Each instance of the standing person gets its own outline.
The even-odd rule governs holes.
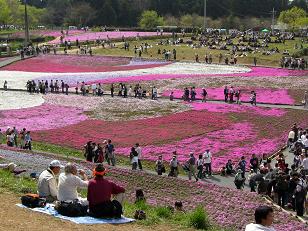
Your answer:
[[[114,86],[115,85],[111,84],[111,97],[114,97]]]
[[[61,80],[61,86],[62,92],[64,95],[64,92],[65,84],[63,80]]]
[[[138,155],[138,166],[140,170],[144,169],[142,167],[141,158],[142,160],[142,150],[139,144],[140,143],[136,143],[135,145],[135,149]]]
[[[195,173],[196,169],[196,158],[194,157],[194,153],[191,152],[190,155],[189,159],[187,163],[188,168],[189,172],[188,170],[188,177],[190,181],[193,175],[196,180],[197,182],[198,180],[198,179]]]
[[[199,179],[203,179],[203,163],[204,165],[203,156],[201,155],[199,155],[199,157],[197,161],[197,169],[198,171],[197,176]]]
[[[254,66],[257,66],[257,58],[255,57],[253,58]]]
[[[66,82],[65,87],[65,94],[68,95],[69,86]]]
[[[6,92],[8,88],[8,83],[5,79],[4,84],[4,86],[3,87]]]
[[[160,155],[159,154],[158,159],[156,162],[155,168],[158,175],[163,175],[161,174],[165,173],[165,169],[162,157],[162,155]]]
[[[212,174],[212,168],[211,164],[212,160],[212,155],[209,149],[207,149],[203,155],[203,160],[205,167],[205,171],[210,177]]]
[[[241,98],[240,100],[241,94],[241,90],[239,89],[237,89],[235,93],[236,101],[236,103],[240,105],[241,103]]]
[[[308,109],[308,91],[305,91],[304,98],[304,108],[307,109]]]
[[[207,94],[208,94],[205,88],[202,88],[202,102],[206,102]]]
[[[25,142],[26,128],[23,128],[21,132],[20,133],[20,148],[23,149],[25,148]]]
[[[219,57],[219,65],[221,63],[223,59],[223,56],[220,52]]]
[[[245,231],[275,231],[275,229],[271,227],[272,224],[274,220],[273,214],[273,210],[271,207],[267,206],[259,206],[255,211],[255,220],[256,224],[248,224],[245,229]]]
[[[27,131],[25,137],[25,149],[33,150],[32,149],[32,139],[30,133],[30,131]]]
[[[130,154],[130,158],[132,166],[132,170],[137,170],[138,162],[138,158],[139,160],[138,156],[138,152],[137,152],[135,147],[132,147],[131,150]]]
[[[278,205],[284,208],[286,203],[287,203],[287,198],[288,186],[288,182],[286,180],[286,176],[283,171],[280,171],[277,177],[275,189],[277,193],[278,197]]]
[[[86,159],[86,161],[91,162],[93,162],[94,154],[93,155],[93,150],[92,141],[88,141],[86,145],[84,146],[85,152],[84,151],[84,156]]]
[[[238,165],[238,167],[242,172],[243,179],[245,177],[246,165],[246,161],[244,156],[242,156],[240,161]]]
[[[250,168],[256,173],[257,173],[259,166],[259,159],[255,156],[257,155],[253,154],[251,159],[250,160]]]
[[[124,198],[125,189],[119,186],[114,183],[104,179],[104,177],[107,171],[102,164],[98,164],[94,171],[93,170],[94,179],[90,180],[88,184],[88,190],[87,199],[89,202],[89,214],[94,217],[101,218],[120,218],[123,213],[122,205]],[[111,201],[112,194],[115,199]]]
[[[304,214],[304,206],[306,198],[307,192],[307,185],[304,179],[298,177],[297,184],[295,192],[295,203],[297,216],[303,216]]]
[[[235,94],[233,86],[232,85],[229,91],[230,103],[233,103],[234,101],[234,94]]]
[[[224,91],[225,102],[228,102],[228,97],[229,91],[227,86],[225,86]]]
[[[179,161],[178,163],[176,152],[172,153],[174,154],[171,161],[170,162],[169,167],[170,165],[170,172],[168,176],[175,177],[179,176],[178,175],[178,171]]]
[[[17,141],[18,135],[18,131],[14,125],[13,129],[14,139],[14,144],[17,148],[18,146],[18,142]],[[0,142],[1,144],[1,140]]]
[[[108,158],[107,161],[109,166],[111,164],[113,166],[115,166],[116,162],[115,156],[115,152],[113,151],[115,151],[114,146],[112,143],[112,142],[109,138],[107,146],[107,151],[108,155],[107,153]]]

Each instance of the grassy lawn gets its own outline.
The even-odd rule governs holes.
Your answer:
[[[163,59],[163,55],[158,55],[158,50],[159,48],[162,52],[164,49],[173,51],[174,47],[177,51],[177,61],[195,61],[195,55],[198,54],[200,62],[204,62],[204,58],[205,54],[212,54],[214,63],[218,63],[220,53],[225,56],[231,57],[229,51],[213,50],[206,48],[201,48],[195,49],[190,47],[185,44],[175,46],[171,45],[157,45],[160,40],[150,40],[134,41],[130,42],[130,51],[125,51],[123,47],[123,43],[117,43],[115,48],[98,48],[93,51],[94,54],[103,55],[120,56],[135,57],[134,49],[135,45],[138,47],[143,43],[147,43],[154,47],[148,49],[148,53],[143,53],[141,57],[146,58]],[[288,50],[292,54],[296,51],[294,48],[295,44],[300,45],[301,42],[299,38],[294,39],[296,40],[288,40],[283,44],[278,44],[270,43],[268,49],[277,48],[279,49],[280,53],[275,54],[271,55],[263,55],[260,53],[254,54],[248,53],[248,57],[238,57],[238,63],[252,65],[253,63],[253,58],[256,57],[258,61],[258,65],[275,66],[279,66],[282,55],[283,50]],[[304,47],[308,47],[308,45],[304,43]],[[230,46],[227,48],[231,48]]]

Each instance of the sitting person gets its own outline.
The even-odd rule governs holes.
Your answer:
[[[53,160],[49,165],[48,169],[42,172],[39,177],[38,182],[38,193],[40,197],[45,198],[47,203],[52,203],[57,200],[57,192],[58,194],[57,182],[56,177],[60,172],[61,167],[63,167],[58,160]]]
[[[10,172],[16,175],[18,175],[24,172],[26,172],[26,170],[18,169],[17,170],[17,165],[13,163],[8,163],[10,164],[0,164],[0,169],[8,170]],[[1,156],[0,158],[1,160]]]
[[[58,192],[57,197],[59,201],[71,201],[78,200],[81,204],[86,205],[88,205],[88,201],[86,199],[80,198],[78,196],[77,188],[87,188],[88,186],[88,179],[84,171],[80,170],[79,173],[83,179],[83,180],[77,176],[78,172],[77,168],[74,164],[70,163],[68,163],[65,167],[64,172],[65,170],[65,173],[61,173],[59,177],[58,190]]]
[[[267,206],[259,206],[255,211],[255,218],[256,224],[251,224],[247,225],[245,231],[275,231],[275,229],[271,227],[272,224],[274,219],[273,218],[273,210],[271,207]]]
[[[124,196],[125,189],[119,186],[114,183],[104,179],[104,175],[105,175],[107,171],[102,164],[98,164],[96,168],[94,169],[93,174],[95,178],[89,181],[88,188],[88,193],[87,198],[89,202],[89,214],[94,217],[99,218],[120,218],[123,212],[122,209],[122,204]],[[110,201],[113,194],[117,200]]]
[[[234,171],[232,160],[228,160],[228,161],[225,168],[226,170],[226,174],[229,175],[235,174],[235,169]]]

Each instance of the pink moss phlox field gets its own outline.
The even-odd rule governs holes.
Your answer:
[[[12,64],[3,68],[3,70],[12,71],[38,72],[53,73],[72,73],[95,72],[103,72],[124,71],[142,69],[153,68],[158,67],[169,64],[168,62],[150,61],[146,61],[135,62],[128,58],[116,57],[94,56],[63,55],[62,55],[46,55],[20,61]]]
[[[284,104],[293,105],[296,101],[288,94],[288,90],[284,89],[272,89],[258,88],[238,87],[234,87],[235,90],[240,89],[241,91],[241,101],[244,102],[249,102],[250,100],[251,91],[254,90],[257,94],[257,102],[263,103],[280,104]],[[208,95],[207,94],[207,99],[214,100],[224,100],[224,88],[222,87],[220,88],[206,88]],[[169,90],[164,92],[162,96],[169,96],[171,92],[172,91],[173,92],[175,97],[177,98],[181,98],[183,96],[184,90],[180,89],[176,89],[172,90]],[[197,87],[196,91],[197,95],[196,98],[201,100],[202,96],[202,89]]]
[[[120,39],[124,36],[126,38],[133,38],[138,36],[143,37],[150,37],[157,36],[157,32],[139,32],[131,31],[115,32],[117,31],[109,32],[92,32],[91,31],[84,33],[70,36],[66,36],[64,40],[69,41],[75,42],[78,38],[79,42],[89,41],[93,41],[98,39],[107,40],[108,38],[113,39]],[[60,43],[60,39],[58,38],[54,40],[49,42],[49,44],[58,44]]]
[[[193,102],[195,103],[190,103],[194,110],[201,111],[205,110],[211,112],[226,113],[230,113],[247,112],[256,115],[268,116],[277,117],[282,117],[287,112],[283,109],[277,108],[270,108],[270,109],[263,107],[251,106],[241,105],[222,103],[209,103]]]
[[[227,77],[268,77],[273,78],[277,77],[300,76],[308,76],[308,71],[302,71],[273,68],[252,67],[250,72],[246,73],[221,74],[206,74],[208,75],[200,74],[171,74],[173,73],[167,74],[153,74],[124,76],[120,77],[113,76],[113,78],[92,81],[98,83],[110,83],[125,82],[148,81],[167,79],[174,79],[191,78],[214,77],[226,76]],[[91,81],[88,83],[92,83]]]
[[[273,206],[255,193],[218,186],[210,183],[196,183],[185,180],[179,178],[175,179],[148,174],[144,172],[126,170],[124,169],[111,169],[107,178],[121,185],[125,186],[127,199],[131,202],[135,202],[135,188],[142,188],[147,196],[147,204],[155,206],[173,206],[175,201],[182,201],[185,209],[189,211],[199,206],[203,206],[207,212],[210,219],[214,223],[226,229],[239,230],[243,230],[248,223],[254,223],[254,212],[257,207],[261,205],[266,205]],[[308,229],[306,225],[302,223],[297,219],[280,209],[273,207],[274,211],[274,222],[273,227],[278,231],[307,231]],[[95,165],[87,166],[91,170]]]
[[[18,129],[25,128],[32,131],[54,129],[61,128],[69,125],[76,124],[89,118],[83,114],[83,110],[71,107],[66,107],[43,104],[43,105],[36,107],[31,108],[14,110],[4,111],[0,111],[0,128],[4,130],[8,127],[12,127],[14,126]],[[60,141],[61,139],[59,136],[58,138]]]

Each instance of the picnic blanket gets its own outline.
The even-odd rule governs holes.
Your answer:
[[[99,219],[88,216],[82,217],[69,217],[60,215],[54,208],[54,204],[48,204],[43,208],[34,208],[32,209],[20,204],[15,205],[22,208],[25,208],[33,211],[42,213],[53,216],[60,219],[67,220],[73,222],[77,224],[84,224],[88,225],[99,224],[124,224],[132,222],[136,220],[129,218],[127,218],[123,216],[119,219]]]

